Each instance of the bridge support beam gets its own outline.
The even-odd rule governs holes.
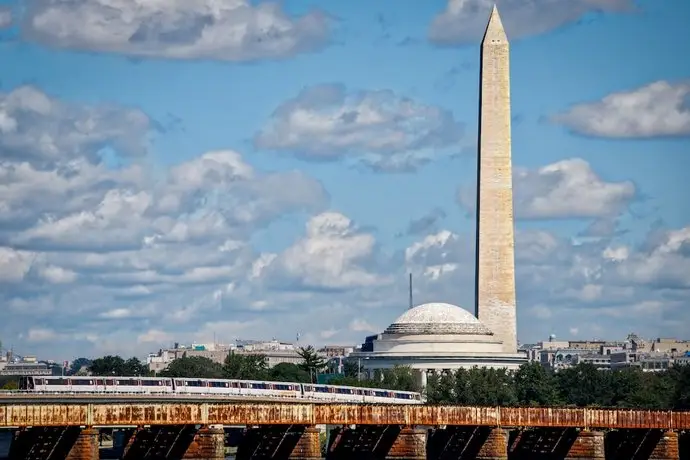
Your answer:
[[[183,457],[184,460],[225,460],[225,444],[224,446],[225,434],[223,428],[213,428],[204,426],[198,430],[193,440],[187,449]]]
[[[489,432],[487,437],[475,458],[478,460],[508,460],[508,433],[506,430],[499,428],[494,428]]]
[[[319,460],[323,457],[321,456],[320,431],[314,426],[307,426],[304,430],[300,438],[290,454],[289,459],[292,460]]]
[[[582,430],[578,434],[567,454],[564,460],[605,460],[605,452],[604,433],[596,431]]]
[[[423,429],[405,426],[400,431],[397,437],[386,456],[386,460],[426,460],[427,430]]]
[[[84,428],[79,433],[66,458],[66,460],[99,460],[99,433],[98,429],[88,428]]]
[[[656,446],[649,457],[649,460],[679,460],[679,444],[678,433],[671,431],[667,431],[663,433]]]

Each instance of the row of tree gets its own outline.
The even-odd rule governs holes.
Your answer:
[[[281,363],[269,369],[266,355],[259,354],[250,354],[230,352],[222,364],[203,357],[185,355],[171,362],[167,368],[157,375],[170,377],[205,378],[220,378],[254,380],[290,381],[307,383],[316,381],[317,375],[327,368],[327,361],[311,346],[299,348],[298,352],[302,363],[296,364]],[[92,360],[81,358],[76,359],[67,371],[67,375],[124,376],[149,376],[154,375],[145,364],[135,357],[124,359],[119,356],[110,355]]]
[[[581,364],[555,373],[536,363],[527,363],[514,372],[503,369],[476,368],[472,369],[460,369],[454,372],[430,377],[426,388],[427,398],[430,403],[490,406],[547,406],[610,407],[652,409],[670,409],[683,410],[690,409],[690,366],[677,366],[661,372],[646,372],[634,367],[616,371],[602,371],[590,364]]]

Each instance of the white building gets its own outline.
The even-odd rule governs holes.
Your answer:
[[[438,373],[462,368],[483,367],[516,369],[527,361],[525,353],[503,353],[503,343],[484,325],[475,317],[463,308],[445,303],[427,303],[408,310],[398,318],[382,334],[368,337],[361,350],[350,354],[349,359],[356,360],[361,366],[363,372],[372,378],[376,369],[390,369],[397,365],[408,366],[419,371],[420,384],[425,387],[428,374],[432,372]]]
[[[230,352],[240,355],[253,355],[260,354],[266,357],[267,366],[270,368],[282,363],[299,364],[303,361],[296,346],[290,343],[272,340],[268,341],[240,341],[236,344],[230,345],[208,344],[193,344],[189,347],[178,345],[171,349],[161,349],[156,353],[148,354],[147,363],[151,371],[159,372],[167,368],[172,361],[184,356],[189,357],[197,356],[207,358],[222,365]]]

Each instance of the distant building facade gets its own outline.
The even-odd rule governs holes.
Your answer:
[[[5,356],[0,357],[0,376],[45,375],[52,375],[54,371],[52,366],[45,362],[39,362],[35,356],[17,357],[13,356],[12,352],[8,352]]]
[[[255,355],[260,354],[265,356],[269,369],[281,363],[297,364],[301,363],[302,359],[298,352],[299,347],[292,343],[271,340],[269,341],[238,341],[233,345],[210,344],[194,344],[187,346],[176,344],[172,349],[162,349],[154,354],[149,354],[146,360],[150,370],[159,372],[167,368],[170,363],[177,358],[198,356],[207,358],[222,365],[230,352],[240,355]],[[332,352],[338,351],[339,347],[328,348]],[[317,352],[326,358],[323,349]]]
[[[671,338],[658,338],[654,340],[645,340],[631,332],[624,341],[609,341],[599,340],[557,341],[553,335],[546,341],[523,347],[530,361],[541,363],[545,367],[557,371],[583,363],[589,363],[602,370],[618,370],[629,367],[636,367],[648,372],[654,372],[666,370],[675,365],[690,364],[690,341]]]

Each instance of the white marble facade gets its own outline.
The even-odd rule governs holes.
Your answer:
[[[492,332],[470,313],[460,307],[445,303],[427,303],[408,310],[398,318],[382,333],[378,335],[365,346],[369,351],[356,352],[350,355],[350,359],[356,359],[361,366],[362,372],[371,376],[376,369],[388,369],[400,364],[419,370],[419,378],[422,385],[426,385],[427,375],[432,372],[442,372],[461,368],[486,367],[515,369],[526,361],[526,356],[518,353],[503,353],[503,343],[497,339]]]

